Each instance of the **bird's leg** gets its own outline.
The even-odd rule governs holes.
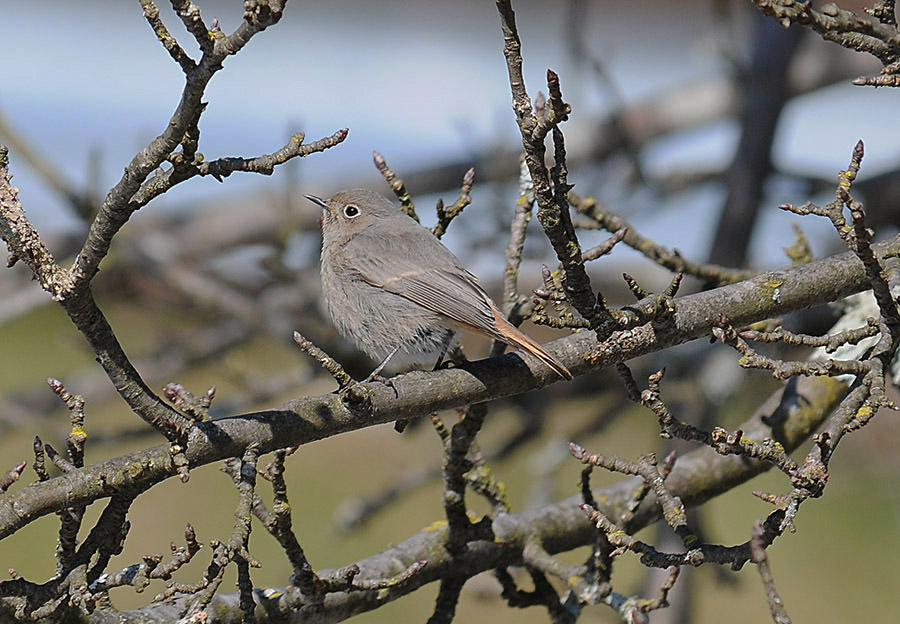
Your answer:
[[[448,349],[453,336],[453,334],[448,334],[448,337],[444,340],[442,345],[436,362],[434,366],[433,370],[437,370],[441,369],[444,363],[443,359]]]
[[[362,383],[366,383],[377,380],[381,380],[384,381],[380,374],[393,356],[403,347],[399,345],[393,349]]]
[[[458,343],[454,345],[454,339],[456,336],[456,332],[450,331],[447,335],[442,344],[437,361],[434,366],[433,370],[438,370],[449,367],[449,364],[464,363],[468,361],[462,350],[462,345]],[[446,362],[444,360],[449,350],[450,356]],[[451,349],[451,344],[454,347]]]

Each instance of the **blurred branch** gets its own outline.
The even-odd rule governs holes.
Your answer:
[[[95,208],[94,203],[95,199],[92,194],[90,188],[79,191],[49,159],[44,157],[37,152],[24,137],[20,136],[4,115],[0,114],[0,143],[4,143],[19,157],[35,170],[46,183],[69,204],[75,214],[83,220],[87,220]]]

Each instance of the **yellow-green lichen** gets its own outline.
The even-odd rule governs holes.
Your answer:
[[[466,515],[470,522],[475,523],[480,522],[483,516],[471,510],[467,510]]]
[[[761,284],[761,294],[767,298],[771,298],[779,292],[784,283],[784,280],[772,278],[765,281]]]
[[[441,529],[448,524],[446,520],[438,520],[423,529],[424,532],[433,532],[437,531]]]

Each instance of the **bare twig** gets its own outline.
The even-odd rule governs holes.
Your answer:
[[[294,330],[293,337],[294,341],[300,348],[314,359],[335,379],[341,391],[347,390],[348,388],[356,383],[338,362],[298,332]]]
[[[419,220],[413,201],[403,182],[388,166],[385,159],[379,152],[375,151],[373,154],[373,159],[376,167],[391,187],[401,204],[401,210],[409,216],[418,222]]]
[[[6,474],[0,477],[0,492],[6,492],[20,477],[27,466],[27,461],[22,461],[9,470]]]
[[[577,210],[608,231],[617,233],[624,230],[622,242],[656,263],[672,271],[692,275],[704,280],[709,286],[717,286],[739,282],[753,275],[752,271],[732,269],[716,265],[700,263],[686,259],[676,250],[671,250],[643,236],[622,217],[599,205],[593,197],[583,198],[570,190],[568,199]]]
[[[475,168],[470,168],[464,175],[457,200],[450,206],[445,208],[442,200],[439,200],[436,209],[438,220],[436,224],[432,227],[432,231],[435,236],[440,239],[445,233],[451,221],[462,212],[463,209],[471,203],[472,199],[470,193],[474,182]]]
[[[513,100],[513,108],[523,141],[526,163],[532,179],[534,195],[538,205],[538,218],[556,252],[565,272],[564,284],[568,300],[595,329],[603,327],[605,332],[614,326],[613,314],[593,291],[581,257],[581,249],[571,221],[566,193],[570,190],[566,181],[563,139],[557,125],[567,119],[570,108],[562,99],[558,75],[549,69],[547,73],[547,82],[550,95],[549,103],[538,112],[532,105],[525,87],[522,66],[521,46],[515,22],[515,15],[509,0],[497,0],[496,4],[500,14],[509,79]],[[552,130],[557,161],[553,172],[549,171],[544,161],[545,153],[544,139]],[[553,186],[551,178],[555,178],[557,186]]]
[[[762,522],[756,522],[753,529],[753,536],[750,542],[753,563],[755,563],[766,591],[767,599],[773,619],[776,624],[790,624],[791,620],[786,611],[783,602],[776,589],[773,576],[770,569],[766,553],[766,543]]]

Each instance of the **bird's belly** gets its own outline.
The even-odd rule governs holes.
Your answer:
[[[361,350],[376,359],[381,360],[399,346],[408,357],[400,359],[422,361],[415,357],[438,352],[447,345],[454,332],[447,319],[401,296],[388,292],[361,279],[355,278],[337,280],[333,272],[323,265],[322,275],[323,291],[330,316],[341,335],[355,343]]]

